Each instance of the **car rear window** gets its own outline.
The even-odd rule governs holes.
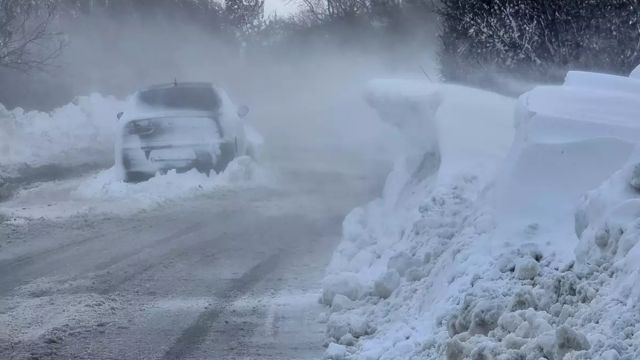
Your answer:
[[[150,106],[159,107],[185,109],[190,109],[208,111],[215,111],[219,109],[220,105],[220,98],[212,87],[175,87],[151,89],[145,90],[140,93],[138,98],[140,102]]]

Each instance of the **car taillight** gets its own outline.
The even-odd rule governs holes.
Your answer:
[[[156,130],[156,124],[149,120],[139,120],[137,121],[133,121],[127,124],[126,128],[126,132],[132,135],[147,136],[153,134]]]

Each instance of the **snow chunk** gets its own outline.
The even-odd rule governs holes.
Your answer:
[[[531,288],[527,287],[523,287],[523,288],[517,291],[513,296],[513,298],[509,307],[510,311],[524,310],[531,309],[536,309],[538,306],[538,302]],[[537,276],[537,270],[536,273]]]
[[[351,346],[355,345],[356,341],[356,338],[352,335],[349,333],[340,338],[339,343],[339,344],[347,346]]]
[[[556,330],[556,359],[563,359],[566,354],[572,351],[589,350],[590,345],[587,339],[584,335],[579,333],[565,325],[563,325]]]
[[[357,275],[353,273],[344,272],[346,273],[331,275],[324,279],[323,286],[323,291],[321,299],[321,302],[326,305],[332,305],[336,295],[342,295],[351,300],[358,300],[364,293],[364,289]]]
[[[339,312],[345,310],[349,310],[353,308],[354,306],[354,302],[347,297],[341,294],[335,294],[333,300],[331,304],[331,308],[332,312]]]
[[[384,299],[390,297],[393,292],[400,284],[401,280],[400,276],[396,270],[390,270],[383,274],[380,278],[375,281],[374,286],[373,293],[374,295]]]
[[[335,343],[330,343],[325,353],[324,358],[328,360],[342,360],[346,359],[347,355],[347,350],[346,346],[337,344]]]
[[[517,279],[522,280],[532,280],[538,275],[539,269],[539,265],[534,259],[530,258],[521,258],[516,261],[515,266],[515,274]]]
[[[501,303],[492,301],[481,301],[475,306],[471,315],[471,322],[469,330],[472,334],[488,334],[489,332],[497,327],[498,320],[504,310]]]
[[[387,265],[388,270],[394,270],[401,276],[405,276],[408,270],[415,267],[420,265],[418,260],[412,257],[405,252],[401,252],[396,254],[389,259]]]
[[[329,318],[327,325],[327,335],[328,337],[337,341],[341,339],[346,335],[349,334],[355,338],[359,338],[370,333],[369,324],[366,317],[356,311],[351,313],[333,313]]]

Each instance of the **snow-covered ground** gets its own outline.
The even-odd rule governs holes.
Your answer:
[[[385,80],[372,83],[366,97],[382,119],[395,125],[409,145],[389,176],[382,197],[352,211],[343,223],[343,239],[328,268],[321,300],[327,307],[327,359],[535,359],[640,359],[638,269],[638,235],[640,156],[632,153],[640,138],[639,79],[573,72],[563,86],[538,87],[516,101],[479,90],[402,80]]]
[[[13,222],[19,222],[35,218],[60,219],[83,214],[114,213],[124,215],[146,210],[181,199],[229,191],[241,191],[248,188],[269,186],[273,185],[273,175],[268,169],[249,157],[244,156],[236,159],[229,164],[226,170],[219,174],[209,177],[194,170],[181,174],[172,171],[165,175],[158,175],[148,181],[140,183],[125,183],[117,177],[113,168],[70,180],[53,181],[40,183],[22,190],[9,200],[1,204],[0,215]]]

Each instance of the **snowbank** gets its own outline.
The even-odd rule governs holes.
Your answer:
[[[126,183],[118,179],[113,168],[88,176],[69,180],[43,183],[31,188],[22,190],[13,198],[3,204],[0,214],[9,219],[49,218],[55,219],[90,213],[111,213],[124,215],[150,209],[175,200],[211,194],[219,191],[244,189],[259,186],[269,186],[271,177],[266,169],[259,165],[251,157],[238,157],[230,163],[225,171],[217,175],[207,176],[194,170],[181,174],[172,171],[165,175],[158,175],[148,181],[140,183]]]
[[[631,72],[630,77],[630,78],[635,79],[640,79],[640,65],[639,65]]]
[[[426,176],[419,176],[406,157],[399,160],[387,181],[382,197],[351,212],[344,221],[343,238],[327,271],[322,300],[327,306],[327,341],[331,344],[326,358],[369,359],[550,359],[640,359],[637,279],[636,232],[639,209],[640,157],[636,156],[620,172],[610,175],[627,163],[638,139],[639,98],[634,80],[596,74],[570,73],[565,86],[537,88],[521,97],[517,103],[494,94],[460,87],[430,85],[417,95],[416,86],[397,83],[375,92],[385,96],[367,97],[384,119],[391,114],[414,114],[413,121],[433,121],[429,126],[413,124],[412,129],[436,129],[437,138],[424,133],[410,134],[418,140],[422,134],[431,147],[421,144],[420,152],[433,154],[421,163],[433,164]],[[582,201],[582,206],[574,218],[575,208]]]
[[[114,168],[105,170],[90,178],[79,186],[72,194],[84,199],[109,200],[126,199],[151,204],[174,198],[189,196],[197,193],[209,191],[222,186],[240,186],[250,184],[258,180],[260,170],[252,159],[245,156],[236,159],[230,163],[225,171],[220,174],[209,177],[193,169],[186,173],[182,174],[171,171],[165,175],[158,175],[143,183],[127,183],[118,179],[114,174]]]
[[[575,230],[580,239],[576,252],[576,264],[579,271],[586,276],[594,274],[605,274],[613,279],[610,294],[623,307],[618,310],[610,308],[604,310],[613,314],[617,311],[630,311],[639,314],[640,306],[640,248],[640,147],[623,168],[615,173],[599,187],[585,195],[576,213]]]
[[[410,107],[399,130],[410,129],[406,135],[418,139],[423,134],[428,145],[420,145],[418,152],[410,148],[396,163],[394,169],[387,179],[381,198],[361,208],[354,209],[346,218],[344,224],[344,241],[339,248],[329,268],[329,272],[360,271],[372,280],[383,271],[389,255],[397,251],[388,247],[402,241],[399,236],[410,229],[413,223],[421,218],[421,208],[436,188],[445,187],[452,182],[461,181],[476,191],[487,179],[481,177],[490,174],[504,157],[512,138],[511,122],[514,102],[501,96],[474,89],[441,85],[430,90],[431,97],[412,97],[417,87],[412,81],[398,81],[393,85],[400,101],[396,102],[385,100],[381,107],[386,109],[381,118],[386,119],[389,114],[397,114],[404,110],[392,108]],[[432,122],[427,127],[409,123],[419,123],[424,121]],[[373,82],[374,91],[379,91],[380,82]],[[402,83],[410,89],[407,95],[402,90]],[[437,131],[436,137],[426,131]],[[462,129],[469,129],[470,135]]]
[[[428,90],[425,96],[415,96],[417,86],[413,82],[397,81],[385,91],[378,88],[386,83],[373,82],[367,96],[368,102],[384,100],[373,108],[382,108],[381,119],[402,114],[402,121],[395,122],[408,143],[419,143],[421,137],[427,140],[417,149],[407,149],[388,178],[381,198],[351,212],[344,221],[343,241],[336,251],[329,267],[322,301],[331,307],[327,328],[329,340],[343,345],[356,344],[347,348],[354,358],[407,358],[421,347],[425,334],[437,333],[435,312],[428,312],[429,306],[446,307],[448,292],[433,290],[448,288],[455,293],[455,289],[466,286],[449,282],[455,275],[468,280],[469,276],[451,269],[456,254],[449,244],[471,221],[477,233],[486,233],[491,226],[486,216],[475,216],[472,204],[486,184],[488,177],[505,156],[513,135],[512,118],[515,102],[502,96],[464,87],[439,85],[419,85]],[[465,244],[474,238],[470,233],[455,241]],[[422,155],[421,161],[414,161],[418,153]],[[429,125],[416,123],[429,120]],[[464,256],[472,257],[468,251]]]
[[[546,246],[549,250],[571,259],[575,245],[573,233],[573,213],[580,196],[597,186],[626,162],[634,147],[640,140],[640,109],[637,105],[640,94],[640,84],[635,80],[611,75],[570,72],[564,86],[541,86],[520,97],[516,119],[517,133],[508,158],[497,177],[493,200],[499,227],[493,245],[494,251],[500,251],[506,244],[501,240],[509,238],[512,245],[517,246],[523,241],[536,241],[542,244],[544,238],[564,238],[568,240]]]
[[[628,93],[632,95],[636,95],[640,94],[640,79],[604,74],[594,73],[579,71],[569,71],[564,82],[565,87],[582,87],[592,91],[596,90],[600,92],[621,92]],[[613,111],[619,110],[614,108]],[[640,66],[638,69],[640,74]]]
[[[10,166],[26,164],[33,167],[51,164],[57,164],[63,166],[71,166],[95,162],[111,161],[112,157],[117,112],[124,108],[124,102],[111,97],[105,97],[97,94],[84,97],[78,97],[71,103],[47,113],[32,111],[26,112],[19,108],[9,111],[0,104],[0,169]]]

